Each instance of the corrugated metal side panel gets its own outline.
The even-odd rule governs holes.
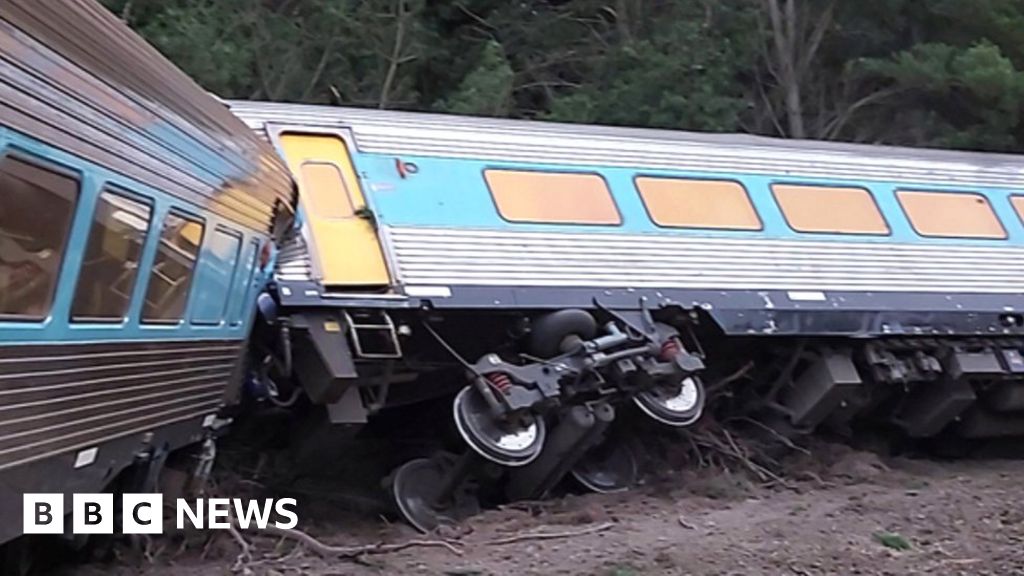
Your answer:
[[[0,351],[0,470],[80,449],[95,447],[107,441],[172,423],[214,413],[221,404],[229,381],[240,354],[241,343],[226,341],[195,341],[175,343],[129,343],[100,345],[22,346],[7,347]]]
[[[390,228],[388,235],[402,283],[413,285],[465,285],[646,288],[815,290],[889,292],[1024,293],[1024,280],[1018,272],[1024,249],[853,242],[825,242],[611,234],[564,234],[416,228]]]
[[[500,161],[683,170],[687,171],[762,174],[793,177],[845,178],[912,183],[996,187],[1024,187],[1024,161],[1012,155],[946,151],[775,139],[745,135],[707,134],[673,131],[521,121],[324,106],[247,102],[230,102],[232,111],[256,130],[266,124],[351,127],[360,151],[396,155],[420,155]]]
[[[291,177],[272,149],[258,140],[225,108],[93,0],[10,0],[0,3],[0,123],[108,168],[215,211],[243,225],[267,231],[276,206],[288,214],[293,203]]]
[[[309,281],[313,279],[313,269],[310,255],[305,242],[301,234],[294,234],[281,248],[278,256],[275,277],[282,281]]]

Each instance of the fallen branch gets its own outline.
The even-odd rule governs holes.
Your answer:
[[[690,444],[693,451],[696,455],[698,460],[698,466],[701,468],[705,468],[706,466],[705,460],[699,446],[696,442],[691,434],[686,434],[685,436]]]
[[[723,426],[719,426],[716,431],[707,430],[700,433],[691,434],[691,438],[697,446],[703,446],[711,450],[708,459],[714,464],[716,453],[725,459],[717,459],[720,466],[729,471],[728,461],[733,461],[745,468],[757,479],[762,483],[779,485],[791,489],[793,488],[782,478],[767,467],[756,462],[750,450],[736,442],[729,430]],[[766,454],[756,453],[757,457],[763,460],[771,460]]]
[[[237,542],[241,549],[232,568],[232,572],[236,573],[238,572],[249,573],[248,565],[253,562],[252,551],[252,546],[241,534],[236,527],[234,523],[231,523],[228,529],[231,536]]]
[[[722,431],[736,457],[742,463],[750,470],[764,481],[770,480],[788,488],[790,487],[788,483],[780,477],[763,466],[756,463],[747,455],[745,451],[741,450],[733,438],[729,431],[723,428]]]
[[[807,456],[811,456],[811,452],[807,449],[797,445],[793,441],[769,426],[752,418],[746,417],[740,417],[735,419],[738,421],[748,423],[753,425],[767,432],[784,445],[792,450],[797,451]]]
[[[821,476],[811,471],[805,470],[796,475],[798,479],[808,479],[812,480],[816,482],[819,488],[832,488],[836,486],[834,483],[823,480]]]
[[[508,537],[490,540],[483,543],[486,545],[503,545],[525,541],[534,540],[546,540],[568,538],[587,535],[605,531],[610,529],[616,525],[612,522],[608,522],[596,526],[592,526],[581,530],[557,532],[541,532],[520,534]]]
[[[754,368],[755,364],[752,360],[743,366],[737,371],[730,375],[705,387],[705,397],[712,397],[719,391],[723,389],[733,382],[737,381],[745,376]]]
[[[335,546],[323,543],[305,532],[295,529],[280,528],[269,525],[264,528],[256,528],[258,532],[275,535],[294,540],[298,542],[322,558],[355,558],[372,554],[386,554],[413,547],[438,547],[443,548],[460,557],[464,552],[450,542],[439,540],[412,540],[401,543],[391,544],[380,543],[360,546]]]

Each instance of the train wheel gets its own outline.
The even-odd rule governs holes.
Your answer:
[[[589,490],[598,493],[614,493],[628,490],[637,484],[639,475],[638,459],[633,449],[625,442],[618,440],[608,440],[588,451],[572,469],[571,474],[576,481]]]
[[[530,414],[523,415],[514,422],[505,422],[494,416],[489,405],[476,389],[468,385],[456,396],[453,406],[455,423],[460,434],[473,451],[486,459],[507,467],[516,467],[528,464],[539,455],[544,444],[546,431],[543,419]]]
[[[683,427],[691,425],[699,419],[703,412],[705,397],[704,389],[700,381],[695,377],[686,377],[678,389],[670,391],[662,387],[657,387],[651,390],[638,393],[634,398],[635,404],[647,415],[657,421],[673,427]]]
[[[399,512],[406,521],[418,530],[425,533],[433,530],[443,524],[453,524],[480,512],[479,503],[464,482],[453,488],[449,487],[452,472],[457,465],[456,459],[449,454],[439,457],[418,459],[410,461],[396,469],[390,477],[390,491]]]

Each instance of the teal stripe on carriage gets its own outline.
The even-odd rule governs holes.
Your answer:
[[[1024,244],[1024,227],[1009,201],[1012,192],[1002,189],[948,185],[901,183],[873,180],[833,179],[758,175],[735,173],[685,171],[658,169],[651,170],[601,166],[560,165],[516,162],[501,162],[414,156],[395,157],[358,153],[353,158],[362,179],[368,202],[378,220],[384,225],[399,227],[429,227],[558,233],[613,234],[655,234],[667,237],[716,237],[782,239],[818,241],[983,246],[1019,246]],[[486,169],[496,169],[598,174],[606,181],[621,217],[620,225],[522,223],[505,221],[499,214],[484,178]],[[738,181],[745,187],[763,224],[763,231],[659,227],[652,223],[633,181],[637,176]],[[889,235],[806,233],[796,232],[788,225],[771,192],[771,184],[797,184],[827,187],[860,187],[871,192],[890,229]],[[1006,231],[1006,239],[951,238],[925,237],[915,232],[896,197],[897,189],[978,193],[987,199]],[[414,173],[407,170],[403,179],[395,164],[399,161],[414,168]]]
[[[4,155],[15,154],[23,159],[75,175],[80,184],[77,202],[60,269],[57,288],[48,315],[39,321],[0,316],[0,341],[6,345],[38,343],[133,341],[241,340],[248,336],[255,310],[255,294],[268,282],[274,263],[254,271],[259,246],[270,240],[265,231],[248,229],[209,210],[182,200],[148,185],[93,164],[8,128],[0,127],[0,149]],[[131,295],[131,303],[126,319],[119,322],[69,321],[79,270],[82,264],[99,195],[106,187],[127,192],[152,202],[151,222],[139,262],[139,270]],[[140,321],[144,297],[156,256],[162,221],[171,210],[203,221],[205,230],[201,249],[181,321],[168,324],[148,324]]]

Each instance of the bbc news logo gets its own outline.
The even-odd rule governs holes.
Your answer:
[[[165,524],[165,508],[162,494],[124,494],[120,496],[120,513],[116,507],[113,493],[72,494],[72,510],[64,511],[65,498],[63,494],[28,493],[23,496],[23,534],[65,534],[66,517],[70,517],[72,534],[113,534],[115,530],[115,516],[120,516],[120,529],[123,534],[162,534]],[[256,528],[263,529],[272,524],[277,528],[288,529],[297,527],[296,500],[292,498],[244,500],[236,498],[200,498],[191,502],[180,498],[175,500],[174,511],[175,526],[179,531],[189,526],[199,529],[229,529],[233,522],[243,529]]]

